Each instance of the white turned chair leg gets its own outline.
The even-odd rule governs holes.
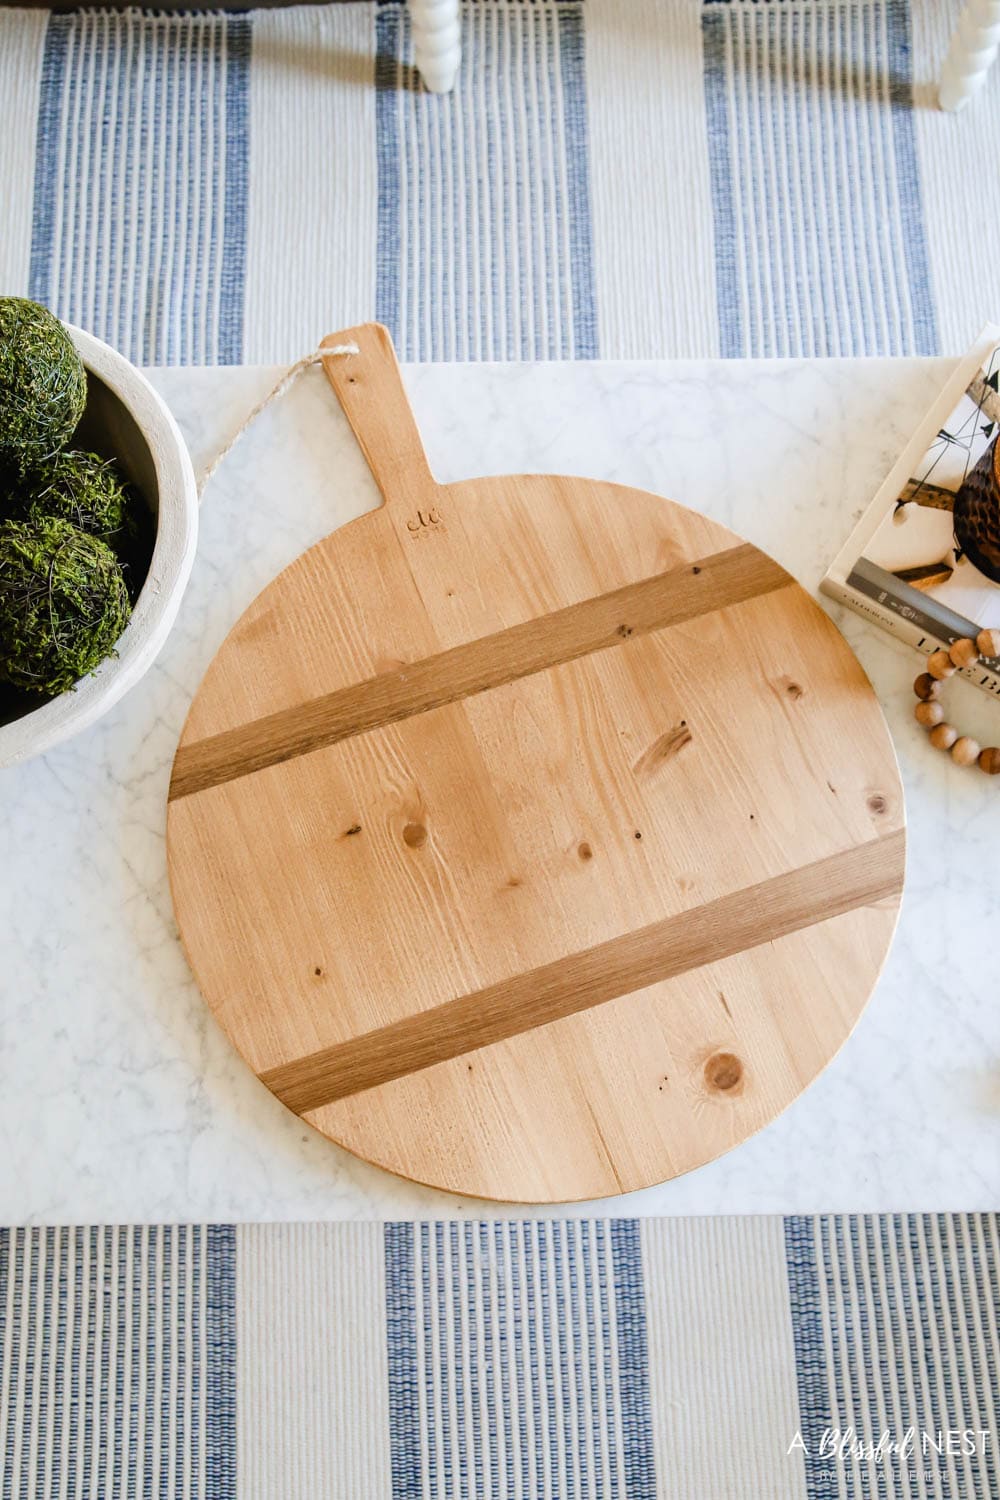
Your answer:
[[[1000,47],[1000,0],[969,0],[961,16],[942,70],[939,92],[939,102],[942,109],[955,112],[963,107],[981,88]]]
[[[456,80],[460,59],[460,0],[410,0],[409,7],[414,46],[415,63],[426,87],[433,92],[442,93],[451,91]]]

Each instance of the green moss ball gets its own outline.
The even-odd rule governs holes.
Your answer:
[[[48,461],[65,446],[80,420],[86,400],[86,375],[80,356],[62,323],[43,306],[23,298],[1,297],[0,302],[0,465],[18,477]]]
[[[29,477],[25,490],[24,517],[33,523],[46,518],[63,518],[81,530],[100,538],[116,549],[126,537],[129,517],[129,499],[114,464],[94,454],[80,450],[66,450]]]
[[[50,696],[67,690],[111,654],[129,619],[130,605],[122,571],[112,550],[99,538],[84,533],[64,519],[46,518],[34,523],[10,521],[0,524],[0,676],[18,688]]]

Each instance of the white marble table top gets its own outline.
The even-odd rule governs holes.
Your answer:
[[[200,998],[177,941],[165,871],[164,822],[169,765],[193,688],[234,618],[276,571],[327,530],[376,503],[375,490],[322,374],[313,370],[257,421],[205,491],[199,556],[177,628],[151,674],[95,728],[45,757],[0,775],[0,1223],[480,1216],[491,1209],[393,1179],[330,1144],[277,1104],[235,1055]],[[711,1165],[658,1187],[592,1207],[597,1212],[653,1214],[995,1208],[1000,1202],[1000,1016],[996,952],[1000,788],[932,751],[910,718],[916,655],[851,615],[837,616],[875,684],[896,738],[908,800],[909,865],[901,923],[885,972],[854,1036],[822,1076],[776,1123]],[[507,471],[578,472],[652,489],[710,513],[771,553],[812,588],[951,366],[949,361],[868,361],[411,367],[405,377],[434,469],[442,480]],[[274,371],[250,369],[154,371],[202,468],[274,378]],[[955,685],[955,717],[991,742],[1000,734],[999,708],[967,684]]]

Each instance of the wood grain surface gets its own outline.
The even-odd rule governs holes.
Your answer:
[[[387,503],[312,547],[265,590],[233,628],[196,694],[175,760],[168,811],[169,866],[179,929],[205,997],[239,1051],[277,1097],[347,1149],[400,1173],[462,1193],[513,1201],[566,1201],[638,1188],[698,1165],[741,1141],[788,1105],[842,1045],[862,1010],[891,941],[904,871],[903,803],[891,741],[866,677],[827,616],[777,564],[718,524],[657,496],[587,479],[505,476],[438,486],[430,475],[386,332],[372,324],[329,339],[359,344],[360,354],[324,365]]]

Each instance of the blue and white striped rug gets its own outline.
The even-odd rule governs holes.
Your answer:
[[[651,1500],[995,1500],[1000,1491],[997,1406],[1000,1365],[1000,1215],[912,1216],[85,1228],[0,1231],[0,1456],[3,1497],[151,1497],[168,1500]]]
[[[453,96],[423,93],[413,74],[408,14],[396,0],[234,14],[0,11],[0,290],[32,294],[145,363],[286,362],[313,347],[320,334],[375,317],[387,323],[405,359],[515,359],[929,353],[959,349],[1000,306],[1000,177],[994,164],[1000,127],[1000,68],[974,105],[955,118],[936,111],[934,87],[960,0],[463,0],[464,64]]]

